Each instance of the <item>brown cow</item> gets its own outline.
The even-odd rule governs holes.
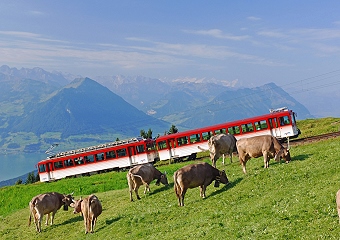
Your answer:
[[[220,171],[207,163],[203,162],[204,163],[193,164],[185,166],[181,168],[174,173],[174,189],[179,202],[179,206],[184,206],[184,197],[188,188],[200,187],[200,196],[205,199],[206,195],[205,194],[207,186],[211,184],[215,179],[215,186],[219,186],[219,182],[226,184],[228,184],[228,179],[224,170]]]
[[[130,200],[133,201],[132,195],[132,191],[135,191],[136,196],[139,201],[140,198],[138,192],[139,187],[144,184],[145,185],[145,189],[144,194],[146,194],[146,190],[150,192],[150,188],[149,185],[153,180],[157,179],[156,185],[159,185],[161,181],[161,183],[167,186],[168,182],[167,177],[165,173],[162,173],[158,170],[151,164],[147,164],[139,165],[132,168],[128,171],[127,176],[128,183],[129,187],[130,196]]]
[[[222,154],[223,156],[223,164],[224,166],[225,154],[229,154],[230,156],[230,161],[232,164],[232,155],[233,151],[236,151],[236,144],[237,140],[236,139],[233,135],[229,134],[219,134],[214,136],[212,136],[208,141],[208,145],[210,154],[211,162],[212,160],[212,164],[216,169],[216,162]]]
[[[340,189],[339,189],[336,195],[336,200],[337,208],[339,219],[339,224],[340,222]]]
[[[75,201],[74,206],[74,214],[79,213],[81,212],[84,219],[85,231],[85,235],[89,232],[93,233],[94,232],[94,228],[96,224],[97,218],[102,212],[102,207],[101,203],[98,198],[94,195],[92,194],[86,198]]]
[[[246,175],[246,162],[251,158],[257,158],[263,155],[264,161],[264,168],[269,168],[269,162],[270,158],[274,158],[276,162],[283,158],[284,158],[287,164],[291,159],[290,154],[288,149],[282,146],[280,142],[274,137],[270,135],[262,135],[264,136],[259,136],[248,138],[239,139],[236,144],[239,156],[240,164],[242,165],[243,171]]]
[[[48,225],[48,222],[50,217],[50,213],[52,213],[51,220],[51,226],[53,223],[54,217],[57,211],[58,210],[63,206],[64,206],[64,210],[67,210],[67,208],[73,201],[72,193],[67,195],[54,192],[50,192],[52,193],[46,193],[38,195],[32,198],[32,199],[29,203],[30,212],[29,221],[29,225],[28,223],[29,227],[31,223],[31,218],[33,214],[37,232],[41,232],[41,224],[43,216],[43,215],[47,214],[46,223],[44,224]]]

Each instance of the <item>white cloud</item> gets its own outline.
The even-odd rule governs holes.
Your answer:
[[[184,30],[184,32],[192,34],[201,35],[205,35],[217,38],[224,39],[232,40],[237,41],[245,40],[249,38],[249,36],[247,35],[242,35],[240,36],[228,34],[223,33],[220,29],[210,29],[208,30]]]
[[[247,17],[248,20],[253,21],[257,21],[261,20],[261,18],[252,16]]]

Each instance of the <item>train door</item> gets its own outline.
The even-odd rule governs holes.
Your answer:
[[[279,127],[278,126],[277,118],[271,118],[270,117],[269,122],[271,133],[271,135],[277,137],[281,137],[281,132]]]
[[[128,148],[128,152],[129,160],[131,165],[138,164],[138,159],[136,159],[136,153],[135,146],[129,146]]]
[[[48,176],[49,181],[51,179],[54,179],[53,168],[53,163],[51,162],[46,164]]]
[[[169,139],[168,138],[168,142],[170,159],[175,157],[176,155],[176,146],[175,139],[173,138]]]

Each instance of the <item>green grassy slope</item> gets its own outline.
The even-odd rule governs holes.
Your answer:
[[[200,199],[198,188],[189,190],[185,198],[185,207],[178,207],[173,188],[173,171],[190,162],[159,166],[160,171],[167,170],[170,187],[158,186],[151,184],[151,193],[145,196],[140,188],[141,201],[130,202],[125,176],[125,172],[104,174],[76,179],[68,179],[52,183],[37,184],[0,188],[1,209],[0,216],[0,239],[57,239],[63,238],[80,239],[85,237],[83,221],[79,215],[75,215],[70,211],[61,210],[56,214],[54,226],[43,226],[43,233],[37,234],[33,226],[27,227],[29,213],[28,208],[28,201],[36,194],[47,191],[75,192],[75,196],[86,195],[94,192],[102,202],[104,210],[98,221],[94,234],[86,235],[87,239],[237,239],[340,239],[340,228],[335,203],[335,193],[340,187],[340,166],[339,162],[340,138],[320,142],[298,146],[291,149],[292,162],[288,164],[270,162],[270,169],[263,169],[263,162],[262,158],[250,160],[247,165],[247,175],[244,175],[238,162],[221,166],[221,159],[216,166],[221,169],[225,169],[231,183],[216,189],[211,184],[207,190],[207,199]]]

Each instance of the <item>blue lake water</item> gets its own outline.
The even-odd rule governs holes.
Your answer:
[[[36,164],[41,160],[42,160],[47,157],[47,154],[43,153],[22,153],[18,154],[12,154],[0,155],[0,181],[11,179],[25,174],[34,171],[36,168]]]

